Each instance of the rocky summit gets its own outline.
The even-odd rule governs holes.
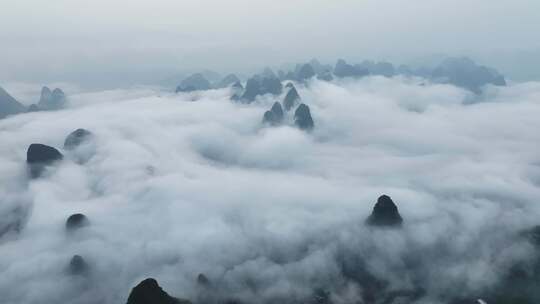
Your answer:
[[[369,225],[376,226],[399,226],[402,224],[403,220],[399,212],[397,207],[390,197],[386,195],[381,195],[378,199],[373,209],[372,214],[368,217],[367,222]]]
[[[58,110],[64,108],[67,102],[65,94],[61,89],[55,88],[52,92],[46,85],[42,89],[40,99],[36,107],[42,110]]]
[[[83,227],[88,225],[89,221],[87,217],[83,214],[79,213],[75,214],[73,214],[67,218],[65,226],[67,231],[72,231]]]
[[[46,166],[53,164],[55,162],[63,159],[63,155],[56,149],[50,146],[45,145],[43,144],[35,143],[30,145],[27,151],[27,163],[29,167],[30,174],[32,178],[36,178],[40,176],[43,172]]]
[[[76,148],[82,144],[93,136],[92,132],[89,131],[85,129],[79,128],[68,135],[64,142],[64,149],[68,150],[72,150]]]
[[[313,129],[314,127],[314,122],[311,115],[310,110],[308,106],[304,104],[300,104],[296,110],[294,116],[294,122],[297,127],[303,130],[309,131]]]
[[[263,118],[263,123],[274,126],[278,125],[282,123],[284,118],[284,113],[281,105],[279,102],[275,102],[270,110],[265,112]]]
[[[301,99],[294,85],[291,85],[291,87],[287,93],[284,99],[283,104],[286,111],[289,111],[295,107]]]
[[[190,304],[191,302],[187,300],[179,299],[171,296],[161,288],[156,280],[152,278],[149,278],[144,280],[134,287],[128,297],[127,304]]]

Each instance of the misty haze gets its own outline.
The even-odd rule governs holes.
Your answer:
[[[257,1],[249,0],[158,0],[152,1],[0,0],[0,281],[0,304],[531,304],[540,304],[540,39],[540,2],[536,0],[493,1],[489,0],[338,0]]]

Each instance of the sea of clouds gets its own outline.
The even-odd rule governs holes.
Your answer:
[[[20,233],[10,232],[0,238],[0,302],[7,304],[72,303],[124,303],[132,287],[144,278],[153,277],[172,295],[197,300],[196,275],[204,272],[218,291],[231,297],[260,303],[305,298],[317,287],[330,291],[335,303],[348,303],[359,299],[363,289],[344,277],[339,257],[345,254],[359,256],[370,273],[389,282],[389,290],[407,290],[422,285],[426,290],[425,302],[491,287],[515,260],[528,260],[532,249],[525,243],[516,242],[516,233],[540,223],[540,83],[530,82],[487,88],[480,97],[453,86],[430,84],[419,79],[368,77],[357,81],[315,82],[297,87],[304,103],[310,106],[316,126],[310,134],[288,125],[272,128],[262,127],[262,115],[277,98],[265,97],[250,105],[231,103],[227,89],[176,95],[157,88],[139,88],[97,92],[71,91],[69,108],[60,111],[28,113],[0,120],[0,227],[23,217]],[[29,180],[26,170],[26,149],[32,142],[56,146],[66,158],[41,179]],[[363,224],[380,194],[391,195],[405,221],[401,229],[372,229]],[[71,153],[61,150],[65,137],[77,128],[85,128],[95,133],[95,143]],[[87,276],[75,276],[65,273],[72,255],[81,254],[91,267]],[[65,221],[72,213],[85,213],[91,224],[72,235],[65,232]],[[32,96],[21,84],[18,96]]]

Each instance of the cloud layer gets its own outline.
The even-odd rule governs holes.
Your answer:
[[[426,288],[425,301],[448,297],[451,289],[464,294],[492,286],[513,261],[527,259],[531,251],[527,245],[515,241],[515,234],[538,223],[539,171],[540,83],[513,84],[503,88],[489,88],[479,98],[453,86],[429,84],[418,79],[367,77],[361,80],[329,83],[314,81],[306,87],[298,87],[304,103],[309,104],[316,127],[310,135],[291,126],[264,128],[261,124],[262,114],[276,101],[268,96],[249,106],[230,103],[228,89],[177,95],[150,89],[119,90],[69,95],[71,107],[61,111],[24,114],[0,121],[0,224],[4,226],[22,217],[21,232],[5,234],[0,241],[0,290],[4,303],[123,303],[132,287],[145,277],[155,277],[170,294],[195,300],[199,296],[196,281],[198,273],[205,273],[218,292],[234,298],[263,302],[278,299],[297,300],[311,295],[316,287],[329,290],[337,303],[359,299],[364,290],[347,279],[342,263],[353,265],[361,260],[370,273],[388,282],[390,290],[410,290],[420,285]],[[37,142],[61,148],[66,135],[78,128],[86,128],[96,134],[94,145],[66,154],[65,160],[41,179],[29,181],[26,175],[25,154],[29,144]],[[389,194],[397,204],[405,221],[402,230],[371,230],[363,224],[379,194]],[[66,267],[74,254],[83,256],[92,269],[87,277],[66,275]],[[74,212],[86,214],[91,224],[72,235],[64,232],[65,219]],[[76,162],[83,153],[91,158],[84,165]],[[481,102],[466,106],[472,97]]]

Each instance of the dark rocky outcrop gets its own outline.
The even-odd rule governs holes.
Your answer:
[[[271,110],[271,111],[278,119],[282,120],[284,116],[284,113],[281,105],[279,102],[275,102],[272,107]]]
[[[237,83],[240,83],[240,79],[234,74],[230,74],[226,76],[217,84],[216,88],[225,88]]]
[[[303,130],[309,131],[313,129],[314,127],[314,123],[308,106],[304,104],[300,104],[296,110],[294,116],[294,122],[297,127]]]
[[[263,123],[273,126],[274,126],[278,125],[282,123],[284,118],[284,113],[281,105],[279,102],[275,102],[270,110],[265,112],[263,118]]]
[[[62,90],[56,87],[52,92],[47,86],[43,86],[41,93],[41,96],[37,106],[40,110],[58,110],[64,108],[67,102],[66,96]]]
[[[291,83],[291,87],[284,98],[283,105],[286,111],[290,111],[292,109],[298,104],[301,99],[295,87]]]
[[[14,98],[6,91],[1,87],[0,88],[0,119],[4,118],[8,116],[17,114],[22,113],[26,111],[25,107]]]
[[[176,89],[176,93],[181,92],[188,92],[195,91],[208,90],[212,87],[211,86],[210,82],[200,73],[196,73],[186,78],[178,85]]]
[[[372,214],[368,217],[367,222],[369,225],[376,226],[401,226],[403,221],[402,217],[400,215],[397,207],[390,197],[386,195],[381,195],[378,199],[373,209]]]
[[[83,227],[89,225],[89,221],[87,217],[83,214],[79,213],[70,216],[67,218],[65,226],[67,231],[73,231],[75,230]]]
[[[35,143],[30,145],[27,151],[27,162],[29,169],[30,174],[32,178],[36,178],[40,176],[43,172],[46,167],[53,164],[54,162],[59,161],[63,159],[63,155],[56,149],[52,147],[41,144]]]
[[[70,261],[69,265],[68,266],[68,273],[72,275],[84,275],[88,273],[89,269],[89,267],[85,260],[84,260],[82,256],[78,255],[74,255]]]
[[[76,148],[86,141],[92,138],[93,134],[93,133],[85,129],[79,128],[68,135],[64,142],[64,149],[67,150],[72,150]]]
[[[171,296],[161,288],[156,280],[152,278],[149,278],[144,280],[134,287],[128,297],[127,304],[190,304],[191,302],[187,300],[179,299]]]

